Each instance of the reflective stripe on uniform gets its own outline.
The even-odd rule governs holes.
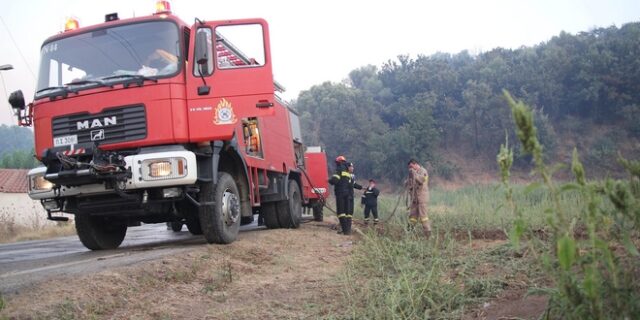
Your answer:
[[[354,216],[352,215],[350,215],[346,214],[345,217],[350,219]]]
[[[340,178],[340,175],[336,174],[335,174],[331,177],[334,177],[338,179]]]
[[[418,222],[417,221],[417,219],[412,217],[412,218],[409,219],[409,222],[414,223]]]
[[[341,177],[342,176],[346,177],[351,178],[351,174],[350,173],[346,171],[342,171],[341,173]]]
[[[429,218],[427,217],[423,217],[422,219],[421,217],[421,222],[425,222],[429,220]]]
[[[346,214],[338,214],[338,218],[343,218],[347,216]]]

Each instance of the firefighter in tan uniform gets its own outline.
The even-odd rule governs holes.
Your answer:
[[[418,222],[421,223],[425,237],[429,238],[431,233],[431,226],[427,211],[427,207],[429,199],[428,181],[429,177],[427,170],[420,165],[415,159],[411,159],[408,164],[409,170],[409,176],[407,180],[407,188],[409,189],[410,207],[409,222],[413,225]]]

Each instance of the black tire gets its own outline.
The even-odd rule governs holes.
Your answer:
[[[183,223],[187,226],[188,231],[193,235],[202,235],[202,230],[200,224],[199,216],[197,207],[191,203],[187,202],[181,202],[176,205],[177,210],[179,211],[181,216],[185,218]]]
[[[127,231],[127,226],[125,222],[98,217],[92,217],[87,214],[77,214],[75,217],[75,227],[80,240],[87,249],[94,250],[105,250],[118,248],[124,239]]]
[[[241,225],[245,225],[253,223],[254,219],[253,216],[248,216],[250,217],[241,217]]]
[[[181,232],[183,225],[184,224],[180,221],[174,221],[170,222],[171,231],[176,232]]]
[[[202,229],[200,223],[199,217],[197,215],[191,214],[187,214],[185,219],[185,223],[187,226],[188,231],[193,235],[202,235]]]
[[[298,183],[294,180],[289,180],[288,191],[288,200],[276,202],[276,209],[280,226],[284,228],[299,228],[302,214],[302,197]]]
[[[269,229],[276,229],[281,227],[279,220],[278,222],[278,217],[276,209],[276,205],[273,201],[268,203],[263,203],[261,209],[262,214],[264,218],[264,222],[265,226]]]
[[[241,214],[240,198],[237,186],[232,176],[225,172],[218,173],[218,182],[215,186],[213,183],[205,183],[201,185],[199,202],[213,202],[213,205],[206,205],[201,207],[199,211],[200,223],[204,236],[208,243],[227,244],[233,242],[237,237],[239,230]]]
[[[312,207],[313,213],[314,221],[319,221],[319,222],[323,221],[323,204],[320,202],[315,202]]]

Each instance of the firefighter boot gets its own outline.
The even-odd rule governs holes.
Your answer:
[[[345,218],[345,228],[342,230],[344,231],[343,234],[346,235],[351,235],[351,231],[352,219],[350,218]]]
[[[343,233],[345,229],[345,218],[341,218],[343,217],[339,218],[340,228],[337,232],[339,234],[343,234]]]
[[[423,222],[423,233],[427,240],[428,239],[429,239],[431,235],[431,225],[429,220]]]

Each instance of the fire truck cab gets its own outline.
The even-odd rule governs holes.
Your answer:
[[[26,105],[21,91],[12,93],[9,100],[17,115],[20,124],[34,126],[36,156],[45,165],[28,172],[30,197],[41,201],[51,220],[63,219],[55,213],[63,212],[75,215],[76,230],[82,243],[91,250],[111,249],[119,246],[125,237],[127,228],[145,223],[185,223],[192,234],[203,234],[209,243],[228,244],[236,239],[240,224],[252,222],[254,214],[262,214],[267,228],[298,228],[304,207],[321,208],[321,204],[328,195],[326,159],[321,149],[307,150],[303,143],[298,117],[275,93],[284,89],[273,80],[267,21],[260,19],[201,21],[188,25],[171,13],[166,1],[159,1],[158,12],[148,16],[120,20],[116,14],[106,15],[104,23],[81,28],[71,19],[66,25],[66,31],[46,39],[41,48],[41,62],[34,101]]]

